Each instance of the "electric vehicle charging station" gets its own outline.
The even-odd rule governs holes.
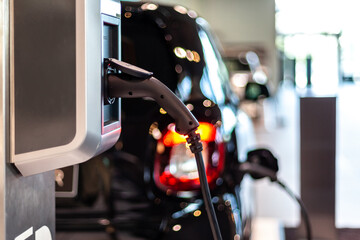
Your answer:
[[[196,157],[200,179],[201,188],[214,238],[222,239],[212,203],[201,153],[200,135],[196,133],[199,123],[181,101],[164,85],[149,72],[118,60],[120,56],[120,0],[76,0],[58,1],[54,0],[8,1],[0,1],[2,15],[0,32],[1,36],[1,89],[3,98],[1,98],[1,142],[0,185],[0,240],[5,239],[54,239],[55,229],[55,191],[53,170],[83,162],[105,151],[115,144],[121,132],[120,115],[120,101],[117,97],[152,97],[175,119],[177,132],[188,136],[187,141]]]
[[[120,99],[106,99],[104,95],[104,76],[103,59],[111,57],[120,58],[120,0],[68,0],[64,1],[48,0],[1,0],[0,4],[1,82],[0,88],[1,92],[0,165],[0,239],[37,239],[55,239],[55,197],[54,174],[51,170],[83,162],[111,147],[117,140],[121,132],[120,115]]]
[[[13,0],[10,6],[11,27],[10,40],[13,44],[10,54],[10,94],[11,160],[23,176],[29,175],[83,162],[111,147],[117,140],[120,134],[120,104],[118,100],[108,101],[104,98],[104,77],[102,65],[105,57],[119,57],[120,19],[116,16],[110,16],[111,12],[102,14],[106,9],[103,4],[117,4],[113,1],[45,1],[41,0],[25,1],[19,1]],[[120,10],[120,2],[114,7],[109,8]]]

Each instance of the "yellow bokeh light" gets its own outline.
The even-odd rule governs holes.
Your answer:
[[[186,14],[188,11],[185,7],[178,5],[174,7],[174,10],[182,14]]]
[[[188,50],[186,50],[186,58],[190,61],[194,61],[194,55],[192,51]]]
[[[212,101],[207,99],[208,100],[204,100],[203,102],[203,106],[207,107],[211,107],[212,105]]]
[[[199,210],[195,210],[197,211],[194,211],[193,215],[196,217],[199,217],[201,215],[201,211]]]
[[[142,5],[141,8],[143,10],[152,10],[152,11],[157,9],[158,7],[158,5],[151,3],[146,3]]]
[[[124,17],[126,18],[130,18],[132,15],[132,13],[130,12],[125,12]]]
[[[186,107],[187,107],[189,111],[191,111],[195,108],[194,107],[193,105],[189,103],[189,104],[186,105]]]
[[[159,110],[161,114],[167,114],[167,113],[163,108],[159,108],[161,109]]]
[[[172,229],[174,230],[172,231],[176,231],[176,232],[181,230],[181,225],[177,224],[178,225],[174,225]]]
[[[175,47],[174,52],[177,57],[182,59],[186,57],[186,52],[184,48],[180,47]]]
[[[196,51],[192,51],[194,57],[193,61],[196,62],[200,62],[200,56]]]

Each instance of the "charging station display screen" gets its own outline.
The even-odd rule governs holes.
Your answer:
[[[103,58],[114,58],[119,59],[120,28],[118,19],[104,15],[103,18],[103,45],[102,43],[103,49]],[[109,100],[105,95],[103,106],[103,119],[104,127],[103,131],[105,131],[105,128],[115,122],[118,121],[120,112],[119,111],[119,99],[115,98]]]

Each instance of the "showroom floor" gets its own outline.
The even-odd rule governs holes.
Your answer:
[[[360,167],[360,161],[357,160],[360,153],[360,112],[358,111],[360,102],[360,85],[352,84],[347,84],[340,87],[337,93],[337,155],[336,164],[337,168],[336,175],[336,227],[341,229],[339,239],[348,239],[352,240],[360,239],[359,231],[360,225],[360,209],[359,205],[360,199],[360,174],[358,174]],[[270,148],[278,158],[280,167],[279,176],[298,194],[300,188],[299,137],[299,98],[294,88],[288,85],[284,85],[279,91],[277,98],[276,105],[274,100],[268,101],[264,103],[264,119],[256,124],[256,132],[258,143],[266,146]],[[262,217],[268,217],[277,219],[286,226],[292,228],[297,226],[300,220],[300,215],[297,205],[281,190],[266,180],[263,180],[256,185],[257,205],[257,216]]]

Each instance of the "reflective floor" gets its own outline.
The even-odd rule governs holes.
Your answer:
[[[337,168],[336,175],[336,228],[360,228],[360,208],[359,204],[360,200],[360,163],[359,159],[360,153],[360,85],[352,84],[345,84],[340,87],[337,94],[337,155],[336,164]],[[284,84],[280,89],[276,99],[264,101],[263,117],[255,121],[257,138],[259,144],[270,148],[278,158],[280,167],[279,176],[298,194],[300,190],[299,135],[299,98],[293,87],[288,84]],[[270,217],[279,219],[288,227],[295,227],[299,224],[300,216],[297,205],[280,189],[266,180],[256,183],[257,207],[257,216],[264,217]],[[352,237],[346,239],[360,239]],[[347,230],[343,234],[349,234]]]
[[[268,99],[263,102],[263,110],[259,112],[259,117],[254,121],[257,140],[259,146],[269,148],[278,159],[279,163],[279,170],[278,177],[285,181],[294,192],[298,194],[300,190],[299,155],[299,133],[298,129],[299,123],[298,118],[299,100],[291,84],[285,85],[280,88],[276,98]],[[274,218],[278,219],[287,226],[294,227],[299,224],[300,215],[296,203],[291,200],[286,193],[266,179],[255,182],[256,204],[257,216]]]

